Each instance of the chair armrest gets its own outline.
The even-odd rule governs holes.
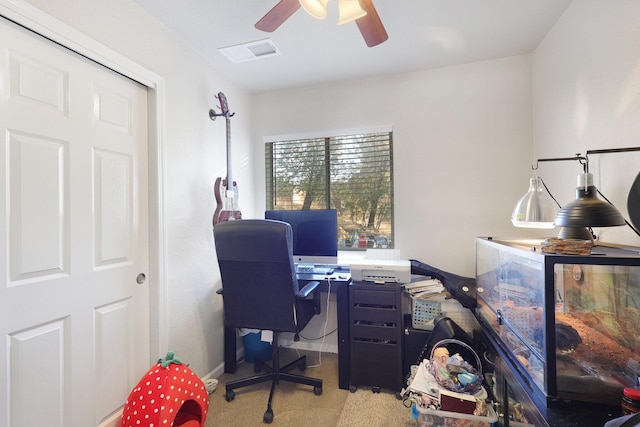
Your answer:
[[[302,289],[300,289],[296,296],[296,298],[301,299],[305,299],[319,286],[320,282],[318,281],[311,281],[306,284]]]

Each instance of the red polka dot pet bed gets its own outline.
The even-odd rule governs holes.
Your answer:
[[[160,359],[141,379],[131,392],[125,404],[122,416],[121,427],[203,427],[205,422],[209,403],[207,391],[202,381],[187,365],[181,363],[175,356],[173,352],[169,352],[165,357]]]

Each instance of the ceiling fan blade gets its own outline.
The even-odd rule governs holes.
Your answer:
[[[268,32],[273,32],[301,7],[299,0],[280,0],[269,12],[255,24],[255,28]]]
[[[388,39],[388,35],[373,4],[372,0],[359,0],[361,6],[367,13],[367,15],[357,19],[356,23],[368,47],[373,47],[387,40]]]

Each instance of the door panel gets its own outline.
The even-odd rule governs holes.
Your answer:
[[[68,227],[68,198],[65,183],[69,182],[65,172],[68,167],[68,145],[65,141],[57,140],[41,135],[35,135],[9,130],[7,134],[8,146],[9,189],[10,253],[10,286],[23,284],[24,280],[51,276],[69,272],[69,245],[65,245]]]
[[[134,385],[149,366],[149,283],[135,283],[140,272],[148,276],[147,129],[147,91],[144,87],[0,18],[0,224],[0,272],[0,384],[8,385],[0,388],[0,427],[103,425],[120,409]]]

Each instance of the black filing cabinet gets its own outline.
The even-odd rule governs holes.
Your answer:
[[[357,386],[371,386],[375,392],[382,388],[399,392],[403,386],[403,362],[402,358],[403,334],[402,293],[400,286],[393,284],[376,284],[364,282],[353,282],[349,291],[351,351],[350,388],[354,392]]]

